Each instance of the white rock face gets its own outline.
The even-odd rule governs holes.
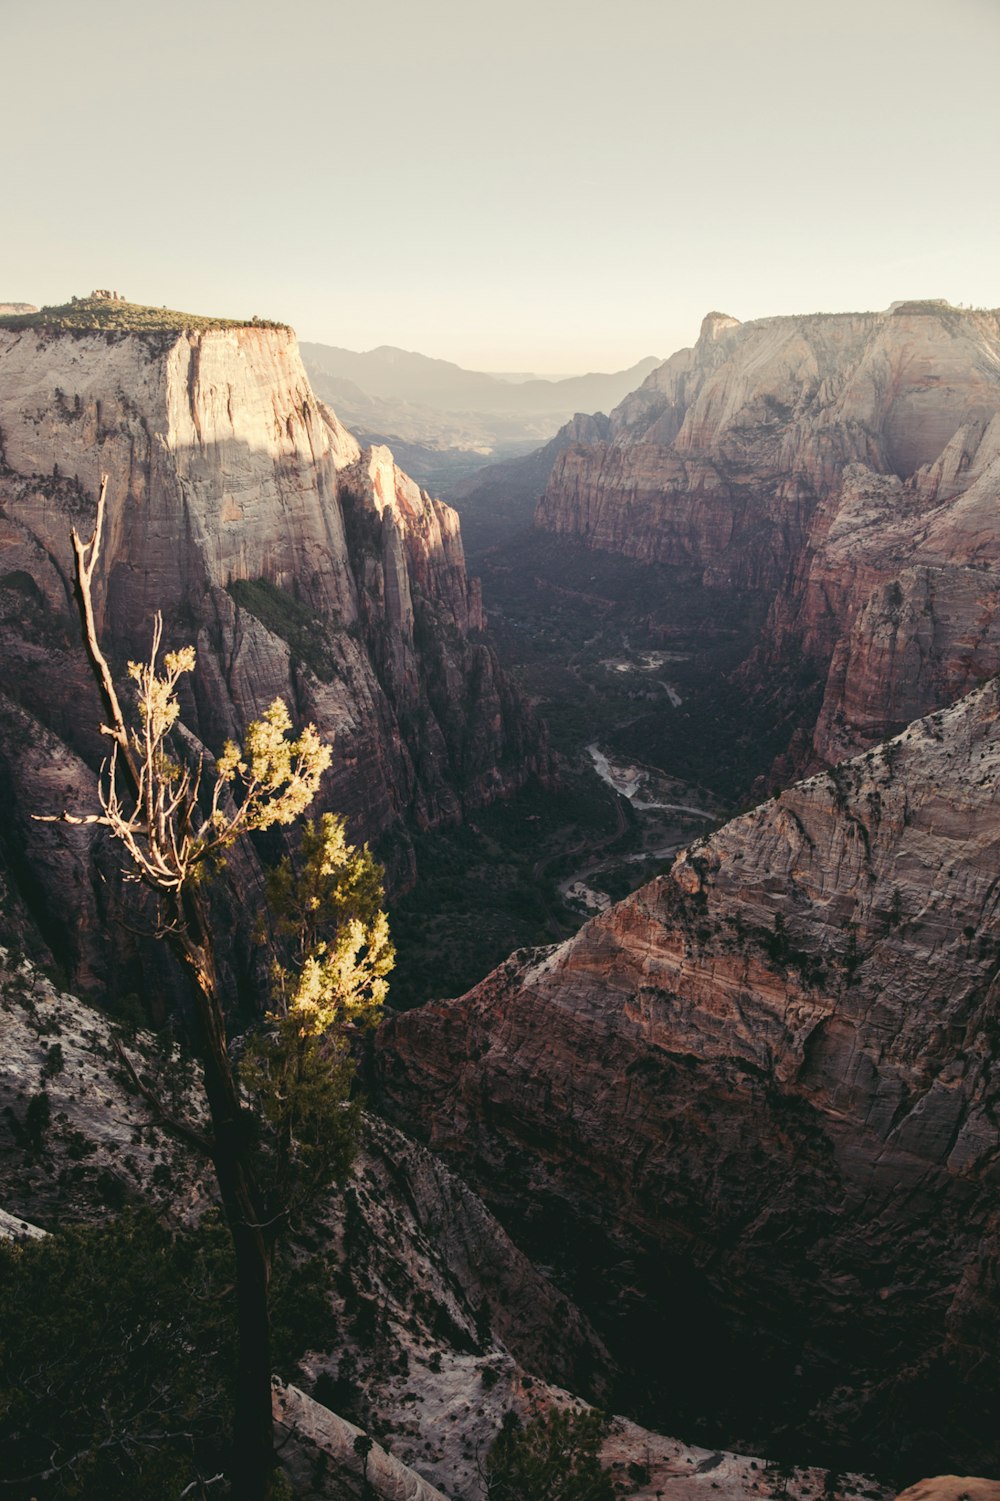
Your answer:
[[[12,1241],[39,1240],[45,1238],[47,1232],[23,1219],[11,1215],[0,1209],[0,1238]]]
[[[843,758],[901,729],[912,718],[949,703],[1000,669],[1000,530],[996,515],[1000,434],[1000,311],[965,311],[934,301],[897,304],[890,312],[767,318],[745,324],[711,313],[696,346],[673,356],[612,413],[608,437],[571,444],[558,456],[537,514],[538,525],[606,551],[698,571],[705,585],[723,592],[757,590],[771,605],[759,650],[742,671],[748,690],[766,695],[806,669],[827,685],[822,710],[791,766],[779,766],[777,779]]]
[[[393,882],[413,875],[408,828],[450,821],[515,786],[545,762],[539,730],[479,634],[484,624],[479,590],[466,577],[457,515],[403,476],[384,447],[365,453],[311,391],[290,330],[247,326],[184,334],[0,329],[0,687],[18,720],[0,728],[0,756],[12,784],[22,784],[17,747],[54,736],[83,767],[99,765],[101,713],[77,639],[70,531],[92,531],[101,476],[108,475],[108,519],[95,584],[95,609],[104,647],[117,667],[146,654],[155,611],[164,613],[166,647],[195,644],[198,669],[182,690],[182,718],[189,732],[215,753],[279,696],[335,746],[318,805],[345,814],[354,840],[379,842]],[[14,865],[35,865],[40,846],[18,789],[13,809],[18,828]],[[43,882],[34,906],[59,905],[54,886]],[[100,924],[91,910],[82,926],[96,935]]]
[[[276,1383],[273,1397],[277,1453],[300,1501],[424,1501],[446,1501],[444,1495],[372,1440],[367,1454],[359,1453],[354,1444],[366,1438],[363,1431],[320,1405],[295,1387]]]

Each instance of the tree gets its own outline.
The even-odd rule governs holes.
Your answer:
[[[594,1409],[575,1411],[554,1409],[522,1426],[515,1412],[506,1413],[501,1430],[486,1459],[486,1492],[488,1501],[613,1501],[614,1491],[610,1475],[600,1464],[599,1451],[606,1424],[604,1415]]]
[[[347,846],[341,822],[330,818],[308,829],[301,867],[285,861],[272,880],[285,959],[275,960],[270,1036],[249,1051],[245,1074],[272,1135],[270,1151],[251,1115],[228,1046],[224,991],[217,968],[207,885],[235,841],[248,833],[294,822],[312,801],[332,754],[311,725],[293,738],[289,713],[279,699],[247,729],[243,747],[229,741],[213,765],[177,749],[178,682],[196,664],[193,647],[161,655],[162,619],[156,615],[149,661],[128,664],[136,701],[136,719],[130,724],[97,635],[91,585],[101,546],[107,483],[102,479],[94,533],[86,543],[72,530],[77,599],[85,648],[109,721],[100,728],[113,747],[98,780],[100,812],[80,817],[64,812],[62,821],[105,825],[128,856],[127,875],[155,893],[159,915],[156,929],[187,975],[195,1005],[195,1047],[201,1063],[212,1132],[203,1143],[212,1158],[235,1255],[238,1341],[231,1489],[238,1501],[264,1501],[270,1492],[273,1467],[268,1296],[274,1246],[293,1206],[296,1165],[307,1186],[347,1160],[351,1063],[341,1034],[345,1024],[373,1018],[381,1004],[392,953],[381,903],[381,873],[369,855]]]
[[[326,812],[317,824],[307,820],[301,835],[297,860],[287,855],[267,877],[268,908],[277,939],[286,949],[272,964],[272,1008],[266,1015],[266,1028],[250,1041],[241,1064],[241,1076],[269,1129],[266,1146],[273,1192],[284,1198],[286,1214],[294,1215],[323,1185],[344,1175],[352,1156],[360,1118],[360,1101],[349,1097],[354,1068],[349,1035],[355,1028],[373,1025],[380,1015],[394,958],[382,901],[382,871],[365,846],[360,852],[347,842],[343,819]]]
[[[216,1214],[206,1216],[196,1231],[166,1228],[149,1209],[127,1211],[108,1223],[68,1228],[22,1245],[0,1241],[0,1495],[13,1501],[68,1501],[72,1497],[100,1497],[102,1501],[175,1501],[178,1496],[216,1494],[206,1483],[217,1479],[225,1456],[221,1439],[232,1419],[228,1377],[235,1353],[235,1331],[225,1298],[233,1276],[230,1236]],[[291,1378],[301,1353],[332,1328],[322,1265],[278,1259],[273,1286],[275,1363],[281,1374]]]

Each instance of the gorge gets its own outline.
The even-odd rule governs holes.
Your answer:
[[[334,762],[320,799],[385,861],[393,903],[425,931],[422,974],[380,1031],[366,1069],[371,1115],[358,1168],[342,1198],[325,1202],[307,1236],[341,1258],[329,1295],[342,1331],[337,1348],[310,1349],[299,1376],[316,1399],[385,1441],[423,1485],[472,1501],[484,1495],[482,1456],[506,1409],[530,1413],[576,1396],[628,1415],[605,1445],[621,1496],[688,1498],[697,1480],[728,1495],[879,1496],[932,1472],[997,1473],[1000,1114],[996,1087],[1000,713],[1000,314],[905,302],[885,312],[737,321],[710,313],[697,344],[661,365],[609,415],[578,416],[542,453],[466,482],[468,508],[494,508],[480,542],[488,605],[466,572],[458,515],[403,474],[387,447],[363,449],[310,388],[290,329],[133,310],[127,327],[88,302],[0,318],[0,828],[5,1057],[1,1072],[3,1209],[47,1228],[149,1198],[163,1216],[198,1218],[212,1191],[180,1158],[165,1189],[166,1144],[132,1093],[94,1062],[113,1050],[107,1015],[138,999],[129,1046],[155,1070],[161,1031],[184,1016],[176,985],[151,943],[130,932],[116,855],[99,833],[33,821],[41,808],[89,808],[100,747],[98,706],[75,635],[69,529],[89,529],[101,474],[109,474],[109,531],[98,591],[102,637],[116,666],[146,651],[151,614],[162,609],[168,645],[195,644],[198,668],[181,704],[186,743],[215,753],[278,696],[334,743]],[[235,1033],[259,1010],[261,957],[251,927],[275,844],[240,855],[216,907]],[[600,849],[617,865],[605,909],[582,926],[555,886]],[[491,971],[506,926],[490,926],[510,887],[535,937]],[[620,765],[632,765],[664,827],[639,839]],[[479,943],[478,984],[452,1000],[450,951]],[[32,1148],[25,1109],[40,1092],[52,1098],[46,1150]],[[326,1422],[290,1387],[278,1404],[289,1431]],[[519,483],[540,493],[535,532],[520,537]],[[47,1016],[57,1020],[66,1069],[51,1072]]]
[[[457,517],[402,474],[385,448],[363,451],[309,388],[291,331],[280,327],[175,326],[101,327],[101,311],[75,303],[60,327],[33,315],[9,318],[0,330],[0,695],[0,779],[9,813],[0,847],[0,873],[23,920],[73,978],[87,985],[108,974],[94,887],[101,843],[83,834],[31,823],[47,781],[56,780],[60,796],[84,804],[100,750],[98,705],[79,649],[72,598],[71,527],[89,528],[101,473],[109,475],[109,533],[99,581],[98,626],[113,662],[145,654],[154,611],[164,613],[166,647],[195,644],[198,667],[182,710],[187,731],[215,752],[278,696],[337,746],[322,802],[347,816],[352,837],[377,847],[397,885],[413,881],[410,832],[457,819],[547,768],[541,731],[485,641],[480,596],[465,574]],[[61,921],[68,900],[73,914],[68,933]]]

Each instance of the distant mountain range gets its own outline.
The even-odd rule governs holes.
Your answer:
[[[613,373],[594,373],[554,380],[470,371],[450,362],[387,346],[362,353],[314,343],[299,346],[314,390],[365,443],[387,442],[417,480],[431,489],[447,488],[493,460],[530,452],[555,434],[576,412],[611,411],[662,362],[650,355],[629,369]]]

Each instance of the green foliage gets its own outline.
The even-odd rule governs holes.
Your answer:
[[[24,1127],[26,1136],[33,1149],[40,1150],[42,1146],[51,1121],[51,1108],[50,1099],[45,1090],[30,1096],[25,1114]]]
[[[360,850],[347,842],[343,819],[327,813],[317,822],[304,823],[297,859],[286,858],[267,877],[269,908],[280,953],[273,964],[273,1008],[267,1015],[265,1028],[248,1044],[240,1074],[268,1130],[261,1145],[270,1148],[274,1185],[293,1209],[320,1188],[344,1176],[353,1157],[360,1116],[360,1101],[350,1099],[355,1070],[350,1041],[357,1029],[373,1025],[380,1016],[394,957],[383,900],[383,872],[366,847]]]
[[[148,1214],[127,1217],[99,1229],[73,1229],[23,1247],[0,1246],[0,1447],[6,1456],[6,1478],[25,1481],[10,1492],[15,1498],[99,1495],[106,1498],[174,1495],[193,1474],[196,1455],[222,1428],[227,1407],[223,1373],[232,1348],[233,1320],[227,1303],[217,1297],[227,1273],[219,1244],[172,1236]]]
[[[37,329],[78,332],[163,333],[195,332],[251,326],[278,329],[286,329],[287,325],[257,318],[238,320],[188,314],[163,308],[134,304],[126,301],[92,297],[79,299],[66,304],[44,307],[38,312],[0,316],[0,328],[12,330]]]
[[[297,739],[291,738],[292,721],[284,703],[276,698],[260,719],[248,724],[243,747],[229,740],[216,762],[210,812],[205,816],[200,799],[203,763],[193,767],[172,758],[169,749],[171,732],[180,715],[177,688],[181,676],[194,670],[196,658],[193,646],[164,654],[162,673],[157,664],[162,633],[162,617],[156,615],[150,659],[128,664],[129,677],[135,682],[139,725],[127,726],[118,703],[114,703],[114,747],[101,790],[102,814],[95,821],[106,824],[128,853],[137,878],[159,893],[179,893],[186,883],[199,880],[208,857],[218,859],[242,834],[293,823],[312,801],[333,754],[309,724]],[[123,776],[119,763],[120,752],[129,772]]]
[[[64,1070],[65,1060],[62,1047],[58,1041],[48,1047],[46,1058],[41,1070],[41,1076],[43,1080],[54,1077]]]
[[[505,1416],[503,1427],[488,1456],[486,1470],[488,1501],[612,1501],[614,1491],[610,1475],[601,1467],[598,1455],[605,1427],[604,1415],[596,1411],[553,1411],[522,1426],[513,1412]]]
[[[239,608],[254,616],[273,634],[286,642],[294,656],[323,681],[330,681],[334,673],[333,657],[325,638],[327,627],[316,617],[311,609],[285,590],[263,578],[252,580],[235,580],[228,587],[228,592]]]
[[[145,1211],[129,1213],[99,1227],[77,1227],[22,1246],[0,1242],[0,1443],[6,1494],[14,1501],[59,1501],[72,1497],[101,1497],[103,1501],[173,1501],[189,1482],[218,1471],[231,1415],[228,1384],[236,1355],[232,1251],[222,1224],[210,1217],[196,1233],[171,1232]],[[323,1293],[323,1268],[311,1263],[276,1273],[273,1298],[276,1368],[289,1376],[308,1341],[329,1336],[330,1316]]]

